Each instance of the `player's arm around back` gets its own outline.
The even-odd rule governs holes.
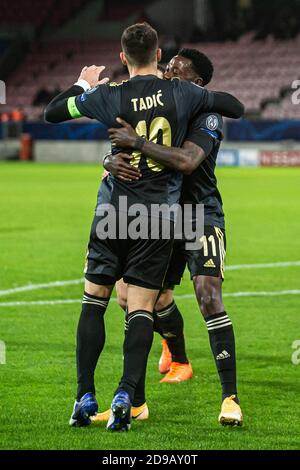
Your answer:
[[[209,91],[193,83],[184,81],[178,81],[177,85],[176,94],[178,105],[185,108],[187,115],[189,119],[202,112],[210,112],[217,113],[225,117],[237,119],[243,116],[244,112],[244,106],[237,98],[230,94],[225,92],[221,92]]]
[[[213,96],[213,103],[212,107],[209,111],[220,114],[226,117],[230,118],[237,119],[241,118],[244,114],[245,109],[244,106],[237,98],[230,94],[225,92],[210,92]]]
[[[191,122],[184,142],[182,148],[170,147],[159,145],[149,141],[145,141],[142,146],[142,152],[159,163],[188,175],[198,168],[198,167],[212,151],[215,147],[219,145],[223,138],[223,121],[221,115],[215,114],[201,113]],[[133,139],[130,140],[132,144]]]
[[[157,162],[167,167],[187,175],[191,174],[201,163],[207,156],[203,148],[191,142],[185,141],[182,148],[172,147],[156,144],[147,140],[146,139],[142,149],[143,154],[147,155]]]
[[[98,66],[93,65],[93,66],[83,68],[76,83],[71,87],[54,98],[46,107],[44,111],[44,115],[45,121],[52,123],[58,123],[77,118],[87,115],[87,117],[94,117],[80,111],[76,105],[76,96],[80,95],[84,92],[99,85],[105,84],[110,80],[106,78],[99,80],[101,74],[105,68],[104,66]]]
[[[117,128],[111,128],[108,130],[111,141],[114,146],[121,148],[138,149],[145,155],[150,157],[157,162],[167,167],[185,174],[190,174],[199,166],[202,161],[206,158],[207,154],[202,147],[190,141],[184,143],[183,148],[173,147],[157,144],[139,136],[129,123],[120,118],[117,118],[117,122],[123,127]],[[110,163],[116,169],[111,156]],[[118,160],[118,154],[114,157]],[[118,176],[118,172],[117,170],[116,176]]]

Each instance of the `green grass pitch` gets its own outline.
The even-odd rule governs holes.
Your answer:
[[[68,421],[72,408],[76,386],[75,367],[75,331],[81,303],[48,305],[1,306],[5,302],[72,299],[81,299],[82,285],[70,285],[19,292],[3,295],[4,290],[26,285],[81,278],[90,225],[102,170],[98,166],[18,164],[0,164],[0,338],[6,345],[6,364],[0,364],[0,449],[175,449],[300,449],[300,405],[299,401],[300,367],[292,364],[292,343],[300,338],[299,295],[225,297],[226,310],[234,322],[237,345],[239,392],[245,421],[244,428],[221,428],[217,422],[220,405],[220,389],[209,347],[207,333],[194,298],[179,298],[183,294],[192,294],[192,287],[187,274],[181,287],[176,290],[178,304],[184,315],[187,350],[194,369],[194,380],[177,385],[161,384],[157,367],[160,351],[160,339],[156,336],[149,360],[147,390],[150,418],[147,422],[134,422],[130,433],[108,434],[104,425],[80,429],[68,428]],[[299,262],[300,194],[300,169],[229,169],[218,169],[219,185],[223,195],[227,226],[227,265],[274,263],[282,261]],[[115,302],[111,302],[106,315],[107,342],[97,370],[97,395],[101,411],[109,407],[121,370],[122,360],[123,314]],[[300,290],[300,265],[275,268],[227,270],[224,293]]]

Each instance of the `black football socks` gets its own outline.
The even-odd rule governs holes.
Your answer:
[[[148,357],[152,345],[153,337],[153,316],[151,312],[140,310],[136,310],[126,315],[126,319],[128,328],[125,337],[123,350],[124,354],[123,375],[118,388],[117,391],[124,390],[129,394],[130,401],[136,403],[134,400],[136,387],[146,370]]]
[[[186,354],[185,347],[185,343],[183,331],[184,325],[183,318],[175,302],[173,302],[162,310],[155,311],[155,323],[157,323],[157,329],[162,332],[162,336],[166,339],[170,351],[172,355],[172,362],[176,362],[184,364],[188,364],[189,362]]]
[[[77,346],[76,350],[77,366],[77,380],[78,384],[77,395],[78,402],[84,394],[90,392],[95,394],[94,378],[94,374],[97,362],[105,344],[105,332],[104,315],[110,298],[103,298],[88,294],[84,292],[81,315],[79,321],[77,331]]]
[[[208,331],[211,349],[214,357],[222,388],[222,400],[227,397],[233,395],[237,396],[236,373],[236,365],[235,342],[234,333],[232,323],[225,311],[220,313],[208,316],[205,319]]]
[[[145,390],[146,374],[147,367],[145,367],[141,377],[140,378],[136,386],[133,400],[132,401],[132,406],[136,407],[140,407],[142,405],[146,402]],[[125,315],[125,336],[126,336],[128,329],[128,324],[127,315]],[[126,310],[124,310],[125,312],[126,314]]]

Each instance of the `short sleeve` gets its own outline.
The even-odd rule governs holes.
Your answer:
[[[203,138],[207,137],[208,140],[219,141],[223,140],[223,121],[222,117],[218,114],[202,113],[192,120],[189,127],[187,135],[185,140],[191,141],[197,145],[203,144]]]

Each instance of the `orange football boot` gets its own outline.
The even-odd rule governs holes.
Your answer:
[[[146,401],[144,404],[138,407],[136,407],[132,406],[131,411],[131,416],[133,420],[147,420],[149,417],[149,411]],[[91,417],[92,422],[105,422],[109,420],[111,414],[111,410],[109,407],[109,409],[101,413],[97,413],[97,415]]]
[[[162,351],[161,356],[159,362],[159,372],[162,374],[166,374],[170,369],[172,361],[172,356],[168,347],[167,341],[165,339],[163,340],[162,341]]]
[[[177,383],[189,380],[193,377],[193,372],[192,367],[190,363],[186,364],[184,364],[176,362],[171,362],[171,366],[169,371],[161,381],[160,379],[160,383]]]

